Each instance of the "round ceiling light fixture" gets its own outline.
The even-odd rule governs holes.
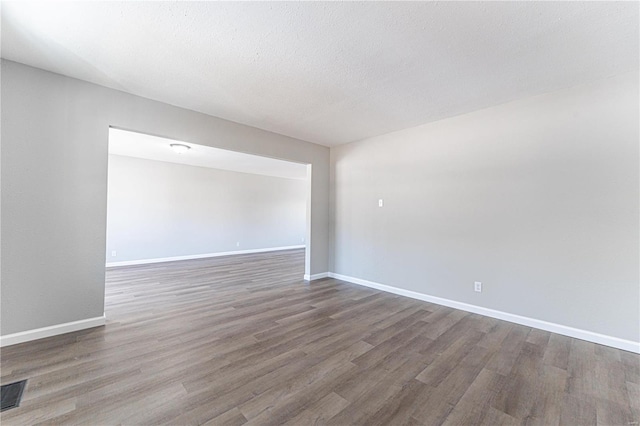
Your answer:
[[[190,146],[183,144],[170,144],[170,147],[178,154],[182,154],[188,152],[191,148]]]

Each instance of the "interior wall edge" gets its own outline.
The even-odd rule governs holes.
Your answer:
[[[640,341],[635,341],[619,338],[555,323],[496,310],[462,302],[434,296],[379,283],[358,278],[330,272],[329,277],[351,283],[407,297],[486,316],[558,334],[627,351],[640,354]]]
[[[611,336],[633,342],[640,342],[639,315],[639,179],[638,74],[627,73],[574,87],[516,101],[331,149],[331,226],[332,238],[330,271],[458,301]],[[476,280],[486,286],[481,296],[472,291]]]
[[[328,278],[330,273],[328,272],[322,272],[324,273],[312,274],[305,274],[304,276],[304,280],[307,281],[313,281],[325,278]]]
[[[75,321],[24,331],[3,336],[0,336],[0,347],[4,347],[50,337],[91,328],[102,326],[106,324],[106,316],[103,314],[102,316]]]
[[[306,248],[306,245],[296,245],[292,246],[264,248],[233,251],[201,254],[149,259],[144,259],[115,262],[106,262],[105,267],[109,268],[149,264],[186,260],[191,260],[226,256],[233,255],[259,253],[268,252],[289,250]]]
[[[309,250],[308,273],[328,271],[328,244],[329,148],[123,92],[0,58],[2,102],[2,201],[2,313],[0,334],[9,335],[101,315],[104,310],[104,274],[106,254],[108,141],[109,126],[197,144],[313,165],[309,220],[310,237],[305,239]]]

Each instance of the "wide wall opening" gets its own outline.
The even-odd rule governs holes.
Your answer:
[[[106,268],[272,251],[304,249],[308,242],[308,214],[310,195],[310,165],[242,153],[111,128],[109,134]]]

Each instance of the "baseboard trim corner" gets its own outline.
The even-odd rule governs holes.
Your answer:
[[[297,245],[293,246],[275,247],[270,248],[254,249],[243,250],[223,252],[189,255],[169,257],[126,261],[114,262],[107,262],[105,265],[106,268],[112,268],[116,267],[140,265],[157,263],[208,258],[242,254],[248,254],[278,251],[298,249],[305,248],[305,245]]]
[[[632,341],[572,327],[514,314],[438,297],[395,287],[337,273],[329,272],[329,277],[359,285],[403,296],[474,313],[510,322],[583,340],[635,353],[640,353],[640,342]]]
[[[314,275],[305,274],[304,276],[304,280],[307,281],[312,281],[321,279],[326,278],[330,276],[330,273],[328,272],[322,272],[324,273],[312,274]]]
[[[0,336],[0,347],[4,347],[35,340],[86,329],[105,325],[106,321],[104,313],[103,316],[85,319],[31,330]]]

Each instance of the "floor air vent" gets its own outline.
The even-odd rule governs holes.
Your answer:
[[[1,393],[1,400],[0,411],[4,411],[9,409],[14,408],[19,406],[20,402],[27,379],[21,381],[1,386],[0,395]]]

